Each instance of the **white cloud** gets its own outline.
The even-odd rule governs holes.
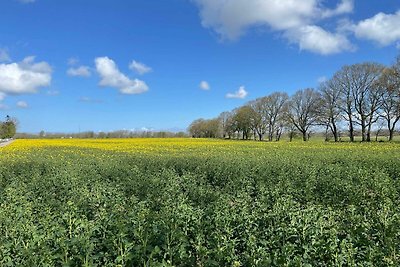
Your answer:
[[[70,76],[79,77],[89,77],[91,76],[90,67],[86,66],[81,66],[74,68],[72,67],[67,70],[67,74]]]
[[[79,63],[79,59],[76,57],[72,57],[68,59],[67,64],[71,66],[73,66]]]
[[[18,101],[16,104],[18,108],[20,108],[24,109],[29,107],[27,102],[23,101]]]
[[[348,13],[353,11],[353,0],[342,0],[333,10],[322,7],[322,0],[305,0],[301,1],[295,0],[232,0],[228,1],[224,0],[193,0],[199,7],[202,24],[204,27],[214,29],[223,39],[234,40],[240,38],[250,27],[259,26],[263,26],[273,31],[280,32],[293,43],[298,43],[301,49],[311,51],[317,53],[330,54],[352,49],[350,43],[344,35],[329,32],[314,24],[322,19],[343,14]],[[315,37],[328,38],[330,42],[323,42]]]
[[[0,48],[0,62],[7,62],[11,61],[11,59],[8,53],[8,50],[5,48]]]
[[[199,87],[201,88],[199,89],[205,90],[209,90],[211,89],[209,83],[206,81],[201,81]]]
[[[6,63],[0,64],[0,93],[13,95],[29,93],[36,93],[40,87],[49,86],[51,82],[51,78],[52,69],[50,65],[46,62],[40,62],[34,63],[35,57],[31,56],[24,59],[22,62],[5,64]]]
[[[357,37],[361,39],[365,39],[374,41],[383,46],[386,46],[400,41],[400,9],[397,13],[391,14],[379,13],[372,17],[365,20],[361,21],[355,25],[351,26],[352,29]]]
[[[354,0],[342,0],[336,7],[335,9],[331,10],[330,9],[326,10],[323,11],[322,16],[323,18],[327,18],[339,15],[348,13],[352,13],[354,9]]]
[[[315,52],[324,55],[339,53],[345,51],[351,51],[355,49],[345,35],[337,33],[333,33],[326,31],[320,27],[313,25],[314,26],[308,25],[294,30],[290,30],[286,33],[286,37],[292,42],[297,43],[299,46],[300,50],[306,50]]]
[[[244,86],[242,86],[238,89],[239,90],[233,93],[230,93],[226,94],[226,98],[230,98],[243,99],[248,95],[248,92],[246,91]]]
[[[133,60],[129,66],[130,69],[136,72],[141,75],[148,73],[152,71],[152,68],[145,65],[145,64],[138,62],[134,60]]]
[[[131,79],[122,73],[120,71],[117,66],[113,60],[107,57],[99,57],[95,59],[96,69],[101,78],[99,85],[106,87],[106,86],[111,87],[117,88],[122,94],[140,94],[145,92],[149,89],[145,82],[137,79]]]

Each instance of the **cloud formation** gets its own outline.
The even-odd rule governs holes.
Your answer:
[[[50,65],[45,61],[35,63],[35,57],[31,56],[26,58],[22,61],[17,63],[6,63],[0,64],[0,94],[7,95],[16,95],[23,94],[36,93],[40,87],[50,86],[52,75],[52,69]]]
[[[334,54],[339,53],[343,51],[350,51],[354,50],[354,47],[345,35],[326,31],[322,28],[318,26],[312,25],[308,25],[295,30],[288,30],[285,36],[293,43],[298,43],[300,50],[312,51],[319,54],[324,55]]]
[[[248,94],[248,92],[246,91],[244,86],[241,86],[236,92],[232,93],[230,93],[226,94],[226,98],[233,99],[244,99]]]
[[[141,75],[148,73],[152,71],[152,68],[145,65],[145,64],[138,62],[134,60],[133,60],[129,66],[130,69],[136,72]]]
[[[149,88],[145,82],[137,79],[130,79],[119,70],[117,66],[113,60],[107,57],[99,57],[95,59],[96,69],[101,79],[98,85],[105,87],[112,87],[118,89],[120,93],[125,94],[140,94],[146,92]]]
[[[209,83],[206,81],[201,81],[199,87],[200,89],[205,90],[209,90],[211,89]]]
[[[341,33],[332,33],[315,24],[325,18],[336,16],[352,12],[353,10],[353,0],[343,0],[339,2],[335,9],[323,8],[321,0],[305,0],[301,1],[293,0],[232,0],[228,1],[218,0],[194,0],[200,10],[200,15],[203,27],[214,29],[223,39],[235,40],[241,37],[251,27],[258,26],[263,26],[275,32],[279,32],[291,42],[299,45],[301,49],[323,54],[332,54],[353,49],[346,36]],[[317,41],[328,38],[327,42]]]
[[[72,67],[67,70],[67,74],[70,76],[77,77],[90,77],[91,75],[90,67],[86,66],[81,66],[77,67]]]
[[[0,48],[0,62],[7,62],[11,61],[11,59],[8,53],[8,50],[5,48]]]
[[[28,103],[24,101],[18,101],[16,104],[17,107],[23,109],[25,109],[29,107]]]
[[[351,26],[351,29],[355,34],[357,38],[370,40],[375,42],[383,46],[394,44],[400,41],[400,10],[394,14],[379,13],[372,17],[361,21],[356,24]]]

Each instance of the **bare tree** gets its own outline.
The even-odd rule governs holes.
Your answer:
[[[229,140],[231,138],[232,134],[232,116],[233,116],[231,112],[222,112],[219,116],[220,126],[222,134],[222,136],[224,139],[228,136]]]
[[[348,123],[348,129],[350,141],[354,143],[354,131],[355,133],[353,116],[354,110],[354,101],[352,95],[352,87],[351,68],[348,66],[344,66],[340,70],[336,72],[330,81],[331,85],[337,88],[337,90],[340,94],[340,99],[341,105],[339,105],[339,109],[343,112],[343,117]]]
[[[364,63],[362,64],[356,64],[347,67],[350,80],[351,90],[354,103],[355,116],[355,121],[361,128],[362,141],[371,141],[370,135],[372,124],[378,120],[377,112],[380,108],[382,96],[382,92],[377,85],[383,68],[380,64],[374,63]]]
[[[342,108],[341,110],[342,103],[340,86],[336,79],[331,79],[326,82],[322,83],[320,87],[321,100],[321,104],[319,108],[319,118],[321,122],[326,128],[330,130],[334,138],[334,142],[338,142],[339,138],[338,123],[341,117],[342,113]]]
[[[288,120],[301,132],[303,137],[303,141],[308,141],[308,132],[311,126],[317,121],[318,116],[318,107],[320,103],[320,95],[316,90],[309,88],[302,90],[298,91],[289,99],[286,115]]]
[[[265,105],[265,109],[268,121],[268,141],[272,141],[275,133],[279,134],[279,130],[280,126],[279,121],[280,123],[283,119],[283,111],[287,103],[289,98],[287,94],[285,93],[277,92],[267,96]]]
[[[255,100],[248,103],[248,106],[252,108],[254,112],[252,118],[252,125],[253,129],[258,137],[259,140],[262,141],[265,133],[266,133],[267,121],[265,110],[264,99],[267,97],[263,97]]]
[[[389,133],[389,141],[393,140],[396,125],[400,119],[400,58],[398,58],[396,64],[389,68],[386,68],[383,72],[380,81],[380,85],[383,92],[382,97],[382,108],[381,116],[385,119],[386,123]]]

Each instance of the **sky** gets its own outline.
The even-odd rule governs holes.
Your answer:
[[[194,119],[215,117],[222,112],[231,110],[252,100],[280,90],[291,94],[300,89],[312,87],[317,89],[320,82],[330,77],[344,65],[373,61],[387,65],[393,63],[400,50],[400,2],[392,0],[370,1],[358,0],[135,0],[0,0],[0,120],[7,115],[18,118],[20,132],[37,133],[42,130],[50,132],[106,131],[121,130],[185,130]]]

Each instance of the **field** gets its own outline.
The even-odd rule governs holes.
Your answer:
[[[9,146],[0,149],[0,266],[289,266],[400,266],[400,143],[356,143],[292,142],[268,143],[264,142],[180,139],[140,139],[72,140],[18,140]]]

